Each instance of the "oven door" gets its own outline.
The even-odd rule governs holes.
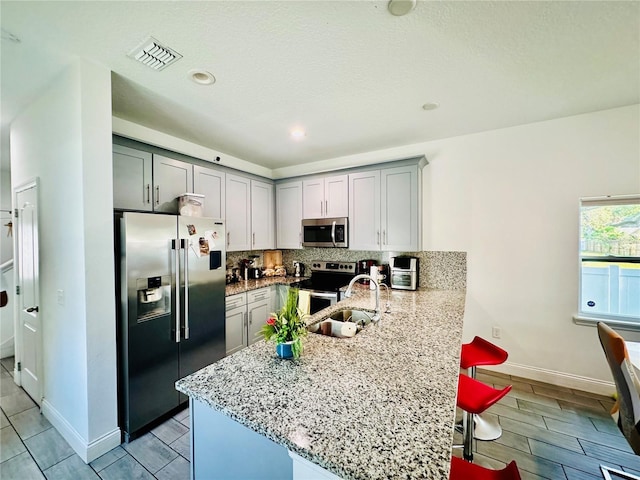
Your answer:
[[[310,295],[310,314],[313,314],[338,302],[338,292],[329,292],[313,291],[309,291]]]

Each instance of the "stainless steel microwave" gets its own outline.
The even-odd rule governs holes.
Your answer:
[[[343,217],[333,218],[307,219],[302,220],[302,230],[303,240],[302,245],[306,247],[323,247],[334,248],[339,247],[344,248],[348,247],[348,218]]]

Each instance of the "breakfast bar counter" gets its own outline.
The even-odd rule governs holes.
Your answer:
[[[274,344],[261,341],[178,381],[176,388],[190,397],[192,421],[192,467],[195,478],[224,477],[296,478],[296,458],[320,470],[320,478],[376,479],[397,478],[447,479],[455,420],[455,405],[466,292],[454,290],[419,290],[414,292],[391,291],[391,313],[384,313],[379,324],[370,324],[352,338],[337,338],[311,333],[304,340],[304,351],[298,360],[277,358]],[[374,309],[374,292],[359,288],[352,297],[309,317],[308,324],[318,322],[334,311],[349,308]],[[385,303],[386,293],[381,291],[381,304]]]

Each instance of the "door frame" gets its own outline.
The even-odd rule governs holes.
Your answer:
[[[39,178],[36,177],[13,188],[13,214],[15,225],[13,240],[14,270],[14,283],[17,287],[22,284],[20,276],[21,266],[18,251],[21,218],[15,216],[18,209],[18,194],[35,187],[36,207],[36,214],[35,221],[37,228],[38,234],[35,241],[36,245],[36,249],[34,262],[38,269],[38,279],[35,286],[35,296],[37,303],[40,307],[40,322],[36,338],[36,347],[38,351],[36,366],[38,381],[38,394],[35,400],[40,406],[42,403],[44,388],[43,359],[42,309],[40,299],[40,273],[39,253],[40,249],[39,240],[39,210],[40,206],[39,187]],[[14,304],[15,357],[15,363],[13,375],[15,383],[22,386],[22,372],[18,369],[18,365],[22,362],[23,348],[22,322],[20,309],[21,301],[16,297]]]

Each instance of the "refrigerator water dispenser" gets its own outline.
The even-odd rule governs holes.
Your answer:
[[[147,321],[157,317],[166,315],[171,313],[171,283],[170,276],[157,276],[137,279],[137,317],[136,322],[139,323]]]

